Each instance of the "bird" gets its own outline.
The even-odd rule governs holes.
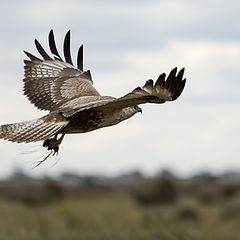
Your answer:
[[[24,51],[29,60],[24,60],[24,66],[23,93],[34,106],[41,110],[49,111],[49,113],[43,117],[22,122],[0,125],[0,139],[6,140],[19,143],[26,143],[42,141],[42,147],[46,148],[50,152],[44,159],[39,161],[38,165],[45,161],[51,155],[58,154],[59,146],[62,142],[65,134],[86,133],[101,128],[112,126],[132,117],[137,113],[142,113],[142,109],[138,106],[141,104],[150,103],[162,104],[168,101],[174,101],[180,96],[185,86],[186,80],[184,76],[185,67],[178,71],[177,67],[173,68],[167,76],[166,73],[161,73],[155,82],[151,79],[147,80],[143,87],[138,87],[121,97],[103,96],[93,87],[93,82],[90,70],[83,71],[83,45],[78,49],[77,58],[77,67],[74,67],[71,55],[70,46],[70,29],[66,34],[63,43],[63,50],[64,60],[60,55],[57,49],[53,30],[51,30],[48,36],[48,40],[51,56],[46,52],[38,40],[35,39],[35,46],[41,57],[41,59],[26,51]]]

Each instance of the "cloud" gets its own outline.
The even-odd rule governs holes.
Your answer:
[[[94,86],[104,95],[122,96],[137,86],[142,86],[148,78],[156,79],[161,72],[168,72],[174,67],[186,67],[187,84],[182,96],[175,102],[158,106],[148,105],[143,107],[144,114],[135,117],[117,126],[82,135],[66,136],[61,154],[61,161],[53,168],[49,169],[50,161],[32,174],[55,174],[66,169],[77,169],[81,172],[104,172],[112,174],[131,169],[138,168],[151,173],[162,167],[168,166],[183,174],[189,174],[195,171],[208,168],[217,171],[230,168],[239,168],[238,140],[239,106],[239,64],[240,60],[239,1],[233,0],[227,2],[214,0],[207,3],[200,1],[137,1],[93,1],[72,1],[43,1],[39,2],[27,1],[12,1],[4,3],[0,10],[1,15],[0,74],[1,93],[0,98],[0,123],[15,122],[39,117],[45,114],[34,108],[22,94],[23,62],[23,49],[36,53],[33,42],[36,37],[47,48],[47,35],[50,29],[54,27],[57,44],[61,50],[63,37],[66,31],[72,28],[72,54],[74,58],[78,47],[84,42],[85,67],[91,69],[94,80]],[[26,156],[22,163],[14,152],[17,145],[0,140],[2,167],[0,174],[5,174],[20,163],[29,170],[30,157]]]
[[[159,106],[143,106],[144,114],[114,127],[102,129],[97,131],[79,136],[67,136],[64,142],[64,148],[61,154],[63,159],[57,172],[61,169],[73,169],[77,166],[84,172],[94,171],[105,172],[109,174],[118,173],[127,169],[139,168],[150,173],[156,172],[156,166],[168,166],[183,174],[190,174],[190,172],[209,167],[216,170],[231,168],[231,164],[238,166],[237,162],[238,156],[234,151],[237,147],[239,115],[236,114],[237,103],[218,103],[209,101],[209,98],[218,96],[222,94],[231,95],[232,84],[238,84],[233,74],[228,76],[228,84],[225,83],[228,72],[238,71],[239,53],[239,44],[235,43],[189,42],[177,42],[173,41],[164,48],[153,51],[130,51],[124,55],[124,60],[127,67],[123,71],[117,71],[108,73],[102,72],[96,74],[96,89],[102,88],[102,92],[121,96],[139,85],[143,85],[146,79],[150,77],[156,79],[161,70],[168,72],[173,66],[186,66],[187,86],[184,93],[176,103],[169,103]],[[15,109],[14,114],[16,119],[21,115],[33,114],[32,105],[24,105],[24,108],[16,108],[15,98],[11,99],[7,112],[2,112],[3,117],[11,117],[11,109]],[[189,96],[194,99],[198,98],[202,99],[207,98],[209,102],[197,103],[187,101]],[[1,97],[7,98],[10,91],[18,91],[16,86],[13,90],[11,84],[5,88],[6,95]],[[7,144],[2,153],[7,157],[12,145]],[[25,167],[29,167],[29,161],[25,161]],[[40,172],[47,169],[44,166]],[[7,103],[3,101],[3,108]],[[225,158],[230,164],[226,163]]]

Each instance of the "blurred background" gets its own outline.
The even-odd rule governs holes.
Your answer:
[[[38,110],[22,95],[23,61],[26,57],[22,50],[38,55],[33,44],[36,37],[47,50],[47,38],[49,31],[53,28],[59,50],[66,32],[71,28],[71,37],[72,57],[76,59],[76,54],[79,46],[84,43],[84,70],[91,69],[94,85],[101,94],[119,97],[144,84],[147,79],[151,78],[155,80],[161,72],[168,72],[175,67],[186,68],[185,74],[187,83],[183,93],[177,101],[160,105],[149,104],[141,106],[143,112],[116,126],[80,135],[69,135],[65,137],[58,157],[50,159],[35,169],[31,168],[45,156],[40,144],[17,144],[0,140],[0,156],[1,160],[0,177],[0,239],[216,239],[239,239],[240,197],[239,125],[240,119],[239,105],[240,71],[239,65],[240,59],[240,4],[238,0],[225,1],[221,0],[202,1],[176,0],[145,0],[113,1],[106,0],[78,1],[74,0],[64,1],[2,1],[0,11],[0,27],[1,31],[0,46],[0,82],[1,86],[0,103],[0,124],[16,122],[37,118],[47,114]]]

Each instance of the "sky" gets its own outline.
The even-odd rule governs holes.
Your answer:
[[[132,118],[115,126],[84,134],[67,135],[64,140],[57,159],[52,158],[33,170],[32,165],[43,157],[41,144],[18,144],[0,140],[0,178],[7,176],[16,168],[20,168],[30,175],[37,176],[47,175],[56,176],[62,172],[71,171],[81,174],[105,174],[111,176],[128,171],[138,170],[147,175],[155,174],[163,169],[169,169],[181,176],[187,176],[206,171],[217,173],[235,170],[240,171],[240,143],[239,138],[240,108],[240,64],[240,2],[236,0],[195,0],[129,0],[113,1],[105,0],[79,1],[75,0],[61,1],[57,0],[25,1],[2,1],[0,11],[0,27],[1,31],[0,46],[0,124],[10,123],[33,119],[44,116],[47,112],[37,110],[22,93],[23,61],[26,57],[22,51],[25,50],[37,55],[33,40],[37,38],[47,50],[47,39],[49,31],[53,28],[58,46],[60,50],[65,33],[71,28],[71,37],[72,57],[76,59],[76,54],[79,46],[84,43],[84,70],[91,69],[95,88],[103,95],[119,97],[131,91],[138,86],[143,86],[146,80],[151,78],[155,80],[163,72],[169,73],[174,67],[185,68],[187,83],[181,96],[174,102],[169,102],[162,105],[147,104],[141,106],[143,114],[137,114]]]

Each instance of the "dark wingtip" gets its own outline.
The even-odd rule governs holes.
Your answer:
[[[57,57],[53,57],[57,60],[63,61],[59,53],[58,52],[55,41],[53,29],[51,29],[49,33],[49,38],[48,36],[50,50],[52,54],[53,54]]]
[[[138,91],[142,91],[142,88],[140,87],[136,87],[138,88],[135,88],[132,92]]]
[[[154,88],[156,85],[163,86],[164,86],[165,83],[166,73],[161,73],[163,74],[160,74],[156,82]]]
[[[184,71],[185,69],[184,68],[180,70],[178,74],[175,82],[177,84],[174,86],[173,95],[173,100],[176,100],[181,94],[185,86],[186,82],[186,78],[182,79],[183,77]]]
[[[83,71],[83,45],[81,45],[78,51],[77,60],[77,65],[79,70]]]
[[[150,79],[149,80],[148,79],[143,87],[144,90],[148,89],[152,89],[153,87],[153,81],[154,80]]]
[[[70,29],[66,34],[65,36],[64,43],[64,55],[66,62],[72,65],[73,65],[73,64],[70,51],[70,31],[71,33]]]
[[[177,67],[176,67],[172,69],[167,78],[165,84],[164,83],[165,88],[170,89],[171,89],[171,88],[174,84],[176,77],[177,71]]]
[[[52,59],[46,52],[38,41],[39,40],[35,39],[35,45],[37,49],[40,54],[44,59],[45,60],[52,60]]]
[[[175,76],[176,76],[177,71],[177,67],[176,67],[172,69],[170,73],[171,74]]]
[[[30,53],[26,51],[23,51],[27,56],[28,57],[33,61],[35,60],[38,61],[43,61]]]
[[[177,77],[178,79],[182,79],[184,74],[185,68],[183,68],[178,72]]]

